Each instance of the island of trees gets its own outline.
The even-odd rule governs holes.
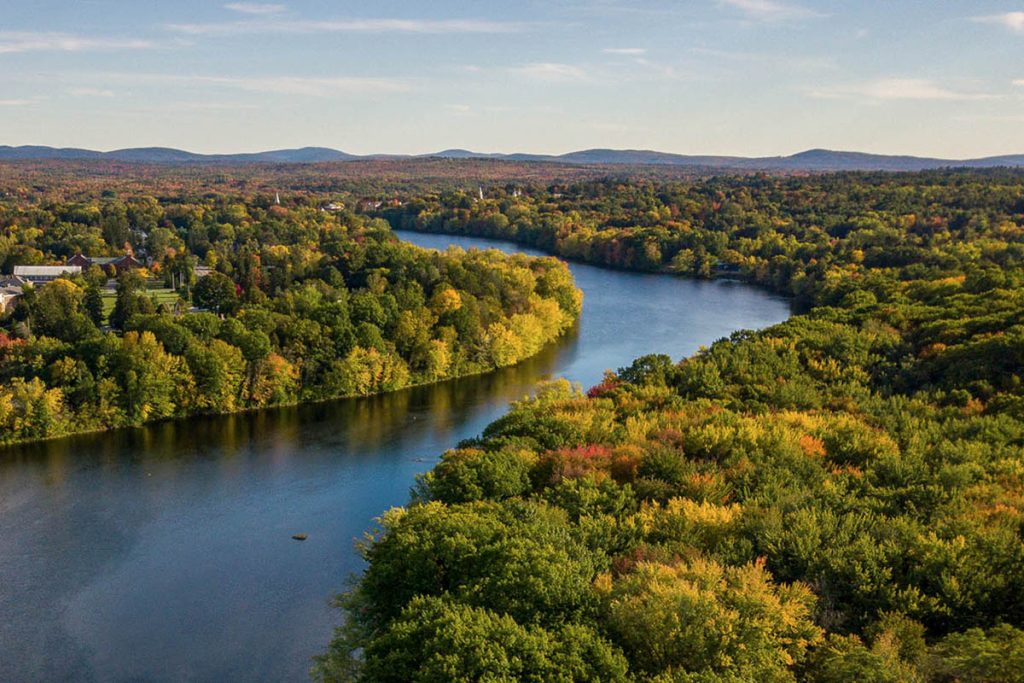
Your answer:
[[[314,671],[323,680],[406,681],[597,681],[1024,682],[1024,185],[1019,172],[947,172],[908,175],[845,174],[802,178],[741,177],[674,183],[612,181],[529,188],[493,188],[483,201],[459,191],[416,197],[380,212],[396,226],[510,238],[574,258],[623,268],[745,278],[795,296],[804,313],[765,331],[738,333],[679,363],[660,355],[637,359],[585,393],[561,381],[545,385],[474,439],[449,452],[418,483],[409,507],[388,511],[362,549],[369,565],[342,601],[348,617]]]
[[[275,196],[216,192],[195,196],[79,192],[71,200],[53,192],[21,189],[0,202],[0,352],[0,444],[148,423],[157,420],[384,392],[511,365],[531,355],[570,327],[580,314],[581,297],[566,266],[558,260],[505,255],[498,252],[427,251],[397,241],[386,223],[335,207],[327,211],[313,201],[282,205]]]

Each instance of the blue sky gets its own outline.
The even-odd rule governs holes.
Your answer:
[[[219,2],[191,0],[0,0],[0,144],[43,144],[103,149],[160,144],[203,152],[235,152],[310,145],[329,146],[355,153],[423,153],[448,148],[557,153],[592,147],[643,148],[684,153],[758,155],[786,154],[813,147],[963,158],[1024,151],[1024,2],[973,0],[521,0],[515,3],[438,0]]]

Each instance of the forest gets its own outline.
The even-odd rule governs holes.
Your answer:
[[[385,222],[339,208],[327,211],[314,202],[281,203],[268,195],[213,192],[196,195],[170,192],[159,198],[143,193],[91,192],[87,182],[76,187],[77,199],[65,198],[51,176],[52,186],[21,187],[0,200],[0,281],[20,266],[59,265],[81,253],[98,262],[80,271],[36,284],[10,280],[18,297],[5,315],[0,305],[0,444],[141,424],[164,419],[385,392],[511,365],[533,354],[574,324],[581,310],[581,297],[565,264],[553,258],[540,259],[489,252],[432,252],[398,242]],[[141,267],[116,271],[102,261],[132,253]]]
[[[736,333],[687,359],[658,354],[634,360],[588,389],[557,381],[544,385],[473,439],[459,444],[417,481],[407,507],[386,512],[360,547],[367,568],[339,600],[347,620],[315,664],[314,677],[327,681],[733,681],[1001,683],[1024,679],[1024,173],[1000,170],[795,176],[601,177],[542,166],[428,161],[409,167],[194,169],[82,170],[74,164],[0,166],[0,284],[18,266],[59,265],[78,254],[107,259],[133,253],[142,267],[118,272],[100,264],[23,290],[0,323],[0,442],[10,443],[173,418],[375,393],[514,364],[561,334],[579,318],[582,302],[565,263],[489,252],[430,252],[396,241],[391,228],[500,237],[571,259],[610,267],[688,277],[741,279],[793,297],[799,314],[768,330]]]
[[[503,237],[571,258],[614,267],[701,277],[738,277],[793,296],[802,313],[768,330],[737,333],[681,361],[662,354],[640,358],[585,391],[560,380],[544,385],[475,437],[450,451],[416,483],[409,506],[388,511],[360,547],[368,566],[339,601],[348,617],[313,670],[324,681],[650,681],[955,682],[1000,683],[1024,681],[1024,209],[1024,173],[945,171],[914,174],[842,174],[802,177],[743,176],[677,181],[589,181],[562,185],[490,187],[483,200],[458,190],[409,197],[375,212],[399,228]]]
[[[911,174],[849,173],[803,177],[784,177],[763,175],[721,176],[684,182],[631,178],[535,185],[510,184],[489,188],[483,201],[478,201],[474,191],[451,190],[429,194],[397,194],[404,201],[382,206],[377,213],[397,228],[441,233],[478,235],[515,241],[571,259],[608,267],[707,278],[724,275],[740,277],[797,298],[804,307],[825,303],[815,298],[858,273],[873,274],[902,269],[919,279],[929,272],[999,269],[1017,255],[1015,237],[1024,208],[1020,195],[1024,179],[1019,171],[940,171]],[[1006,249],[999,257],[971,260],[954,251],[965,244],[985,246],[992,240]],[[961,260],[960,268],[941,259]]]

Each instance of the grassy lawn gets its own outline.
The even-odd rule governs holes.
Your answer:
[[[164,304],[171,306],[178,300],[179,296],[173,289],[161,288],[152,288],[148,290],[149,296],[156,301],[157,305]]]
[[[172,307],[178,298],[177,293],[172,289],[151,286],[147,288],[147,294],[155,301],[157,305],[164,304]],[[104,315],[108,317],[114,308],[116,299],[116,293],[112,290],[103,290],[102,297]]]

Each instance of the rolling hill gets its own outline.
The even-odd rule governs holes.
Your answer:
[[[569,163],[579,165],[673,166],[707,170],[745,170],[826,172],[831,171],[914,171],[942,168],[962,167],[971,168],[1024,167],[1024,154],[960,160],[815,149],[787,156],[753,157],[686,155],[645,150],[588,149],[560,155],[483,153],[462,149],[449,149],[427,155],[354,155],[325,147],[309,147],[234,154],[202,154],[164,147],[131,148],[103,152],[77,148],[58,148],[42,146],[0,146],[0,161],[35,160],[99,160],[151,164],[237,164],[260,163],[297,164],[350,161],[365,159],[437,158],[456,159],[491,159],[521,162]]]

